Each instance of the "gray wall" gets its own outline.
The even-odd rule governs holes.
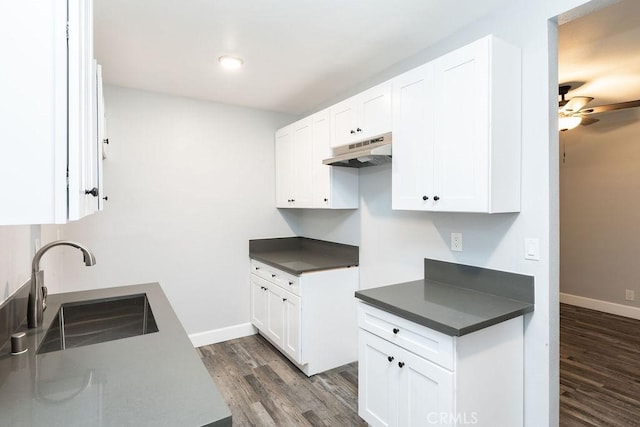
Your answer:
[[[560,149],[566,153],[565,163],[560,162],[561,203],[561,272],[560,289],[562,293],[640,308],[640,264],[637,257],[640,252],[640,138],[640,113],[637,109],[610,113],[600,116],[601,122],[587,127],[580,126],[575,129],[561,134]],[[636,302],[625,301],[625,289],[633,289],[636,294]]]
[[[97,259],[96,266],[88,268],[83,265],[76,250],[64,248],[63,281],[54,291],[70,291],[156,281],[160,283],[188,333],[202,332],[249,323],[248,242],[250,238],[296,235],[283,215],[274,208],[274,162],[273,137],[275,129],[292,120],[290,116],[117,87],[105,87],[109,148],[108,157],[105,163],[105,193],[109,198],[104,211],[62,227],[64,237],[83,242],[93,250]]]
[[[24,283],[30,278],[31,270],[31,260],[34,253],[34,244],[40,237],[40,226],[18,225],[20,226],[0,226],[0,304],[3,302]]]

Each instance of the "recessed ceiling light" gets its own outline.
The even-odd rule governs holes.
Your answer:
[[[222,56],[218,58],[218,61],[223,68],[230,70],[234,70],[238,69],[243,65],[243,61],[241,58],[229,56]]]

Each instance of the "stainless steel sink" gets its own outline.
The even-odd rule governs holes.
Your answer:
[[[39,354],[115,340],[157,332],[158,328],[147,298],[146,294],[137,294],[109,298],[67,303],[61,305],[46,334],[37,352]]]

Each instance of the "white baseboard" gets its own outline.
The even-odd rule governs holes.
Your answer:
[[[195,347],[207,345],[256,334],[257,331],[250,322],[219,329],[190,334],[189,337]]]
[[[560,293],[560,302],[604,312],[608,313],[640,320],[640,308],[606,301],[593,299],[564,293]]]

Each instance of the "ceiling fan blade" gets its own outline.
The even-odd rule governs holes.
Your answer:
[[[589,117],[582,117],[581,125],[586,126],[593,124],[600,121],[601,120]]]
[[[577,112],[594,99],[593,97],[587,97],[579,96],[572,98],[566,103],[562,109],[563,112],[569,114]]]
[[[640,100],[631,101],[618,103],[599,106],[580,111],[581,114],[590,114],[588,115],[594,114],[624,109],[631,108],[640,107]]]

